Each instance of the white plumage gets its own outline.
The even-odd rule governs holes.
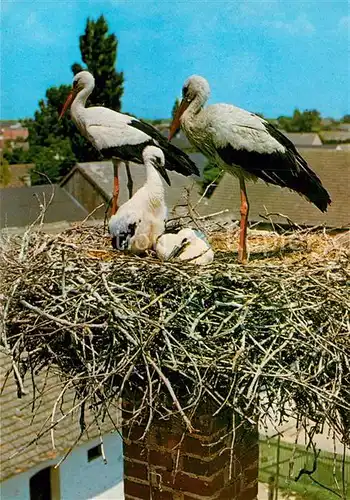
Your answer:
[[[110,218],[109,225],[109,230],[112,237],[112,243],[113,247],[121,250],[128,249],[135,254],[143,254],[147,249],[154,248],[157,238],[164,232],[167,213],[164,196],[164,189],[161,177],[158,171],[164,169],[164,154],[160,149],[154,146],[147,146],[143,152],[143,157],[147,178],[145,184],[125,203],[118,209],[117,213]]]
[[[165,168],[169,170],[174,170],[186,176],[199,174],[197,167],[188,156],[179,149],[169,143],[159,131],[149,124],[132,116],[126,115],[104,107],[98,106],[86,108],[86,101],[94,89],[95,83],[93,75],[86,71],[82,71],[75,75],[73,82],[73,88],[64,105],[60,115],[61,118],[71,104],[71,115],[72,119],[83,136],[87,138],[104,158],[110,158],[114,160],[114,190],[112,213],[117,210],[117,199],[119,190],[118,175],[119,162],[131,162],[142,163],[142,153],[145,147],[149,145],[157,146],[163,151],[165,158]],[[170,181],[165,169],[163,168],[162,175],[170,186]],[[130,174],[127,168],[130,186],[129,193],[132,188],[132,182]]]
[[[183,98],[172,123],[170,130],[169,140],[181,126],[190,142],[207,157],[223,169],[228,171],[239,178],[241,195],[241,215],[239,251],[239,260],[243,263],[247,262],[246,238],[249,207],[245,184],[245,178],[256,180],[259,178],[266,182],[285,187],[295,191],[304,196],[322,211],[326,211],[331,201],[319,178],[311,169],[290,140],[271,124],[262,118],[250,112],[228,104],[219,104],[203,107],[209,97],[210,91],[209,84],[203,77],[195,75],[186,80],[182,90]]]
[[[214,258],[214,253],[204,235],[199,231],[188,228],[180,230],[177,234],[171,233],[166,233],[159,237],[156,244],[156,249],[157,257],[163,260],[170,260],[173,258],[182,261],[187,261],[197,265],[205,265],[211,263]]]

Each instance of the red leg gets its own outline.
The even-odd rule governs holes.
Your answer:
[[[241,204],[240,211],[241,215],[240,228],[240,233],[238,253],[238,261],[243,264],[246,264],[248,260],[247,255],[246,239],[247,235],[247,226],[248,222],[249,206],[246,189],[245,182],[243,176],[240,179],[240,186]]]
[[[119,186],[118,171],[119,163],[117,160],[113,160],[114,174],[113,195],[111,213],[111,215],[113,215],[117,212],[118,208],[118,204]]]

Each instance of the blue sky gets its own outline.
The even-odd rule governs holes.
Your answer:
[[[348,0],[231,0],[227,1],[127,0],[2,0],[1,89],[1,119],[31,117],[49,86],[72,83],[71,63],[80,62],[78,38],[84,31],[87,16],[96,19],[101,13],[105,15],[111,31],[117,35],[119,42],[117,69],[125,72],[125,90],[122,103],[122,110],[146,118],[168,117],[176,97],[180,95],[183,81],[192,74],[199,74],[207,78],[212,90],[210,102],[228,102],[272,118],[283,114],[290,115],[295,107],[302,109],[318,108],[324,116],[339,117],[349,112],[349,40],[350,16]]]

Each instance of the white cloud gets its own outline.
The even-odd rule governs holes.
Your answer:
[[[345,29],[349,34],[350,28],[350,16],[343,16],[339,21],[338,26],[341,30]]]
[[[299,15],[296,19],[288,21],[283,20],[279,20],[271,21],[266,24],[271,27],[285,32],[290,35],[309,35],[313,34],[316,30],[314,25],[307,19],[305,15]]]
[[[278,9],[280,4],[280,0],[265,0],[258,2],[255,0],[242,0],[239,6],[239,10],[241,14],[245,15],[250,17],[255,16],[259,17],[263,13]]]
[[[49,44],[51,45],[58,42],[58,37],[62,35],[61,30],[59,33],[53,29],[52,25],[43,22],[38,16],[37,12],[30,12],[22,26],[22,33],[28,42],[35,42],[41,44]]]

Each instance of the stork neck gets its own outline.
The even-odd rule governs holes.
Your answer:
[[[164,195],[164,188],[161,176],[160,174],[152,164],[149,160],[144,166],[146,166],[146,181],[147,189],[151,197],[160,197]]]
[[[197,94],[186,110],[181,117],[184,122],[188,120],[191,121],[195,118],[198,113],[202,110],[205,103],[207,99],[202,96],[201,94]]]
[[[80,111],[84,109],[85,107],[86,102],[92,91],[94,87],[93,85],[88,85],[78,92],[71,106],[71,111],[73,116],[75,116],[79,115]]]

